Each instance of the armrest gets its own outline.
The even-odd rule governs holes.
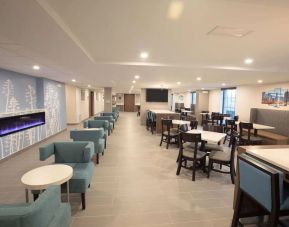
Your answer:
[[[85,162],[90,162],[95,152],[94,151],[94,143],[92,142],[87,142],[89,143],[85,146],[84,151],[84,157],[83,157]]]
[[[88,128],[88,121],[87,120],[83,122],[83,126],[84,128]]]
[[[45,146],[43,146],[39,148],[40,156],[40,160],[43,161],[50,157],[51,156],[55,153],[54,147],[54,143],[50,143],[52,144],[49,144]]]

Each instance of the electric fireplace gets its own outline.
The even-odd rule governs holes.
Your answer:
[[[45,112],[43,111],[41,112],[36,112],[18,115],[10,116],[0,117],[0,137],[1,137],[14,133],[31,128],[45,124]]]

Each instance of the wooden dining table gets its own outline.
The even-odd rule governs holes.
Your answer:
[[[203,141],[207,141],[208,142],[217,144],[218,143],[223,139],[225,138],[226,134],[224,133],[214,132],[210,131],[206,131],[195,129],[191,130],[186,132],[188,133],[197,134],[201,134],[201,138]]]

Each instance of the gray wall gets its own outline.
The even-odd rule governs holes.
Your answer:
[[[40,126],[2,137],[0,137],[0,159],[7,157],[14,153],[38,142],[66,128],[66,120],[65,89],[64,84],[54,81],[42,78],[39,78],[18,73],[1,69],[0,70],[0,113],[11,113],[28,110],[45,109],[46,113],[46,125]]]

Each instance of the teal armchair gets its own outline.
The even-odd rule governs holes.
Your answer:
[[[104,152],[105,141],[104,136],[104,132],[103,128],[98,128],[92,129],[94,128],[90,129],[84,129],[80,130],[76,129],[70,131],[70,138],[74,140],[72,141],[90,141],[94,143],[94,149],[96,156],[96,162],[98,165],[99,161],[99,154]]]
[[[109,127],[111,132],[113,131],[115,124],[115,118],[114,120],[113,116],[98,116],[94,117],[94,120],[105,120],[109,121],[110,125],[110,127]]]
[[[109,121],[105,120],[87,120],[83,122],[83,127],[86,128],[103,128],[104,130],[104,137],[103,137],[105,140],[105,149],[106,147],[107,140],[109,133],[110,135],[109,128]]]
[[[112,116],[115,120],[116,121],[117,121],[118,115],[116,112],[103,112],[99,115],[104,116]]]
[[[81,193],[82,209],[85,209],[85,194],[90,185],[94,170],[95,166],[92,160],[92,158],[95,152],[94,149],[94,142],[82,142],[78,141],[76,142],[57,142],[49,144],[40,148],[40,160],[43,161],[50,157],[50,156],[54,155],[55,159],[55,163],[59,163],[68,165],[73,168],[73,175],[69,182],[70,193]]]
[[[32,203],[18,204],[14,204],[0,205],[0,226],[3,227],[58,227],[69,227],[71,222],[71,209],[69,203],[62,203],[60,199],[60,186],[49,186],[39,197],[36,201]]]

